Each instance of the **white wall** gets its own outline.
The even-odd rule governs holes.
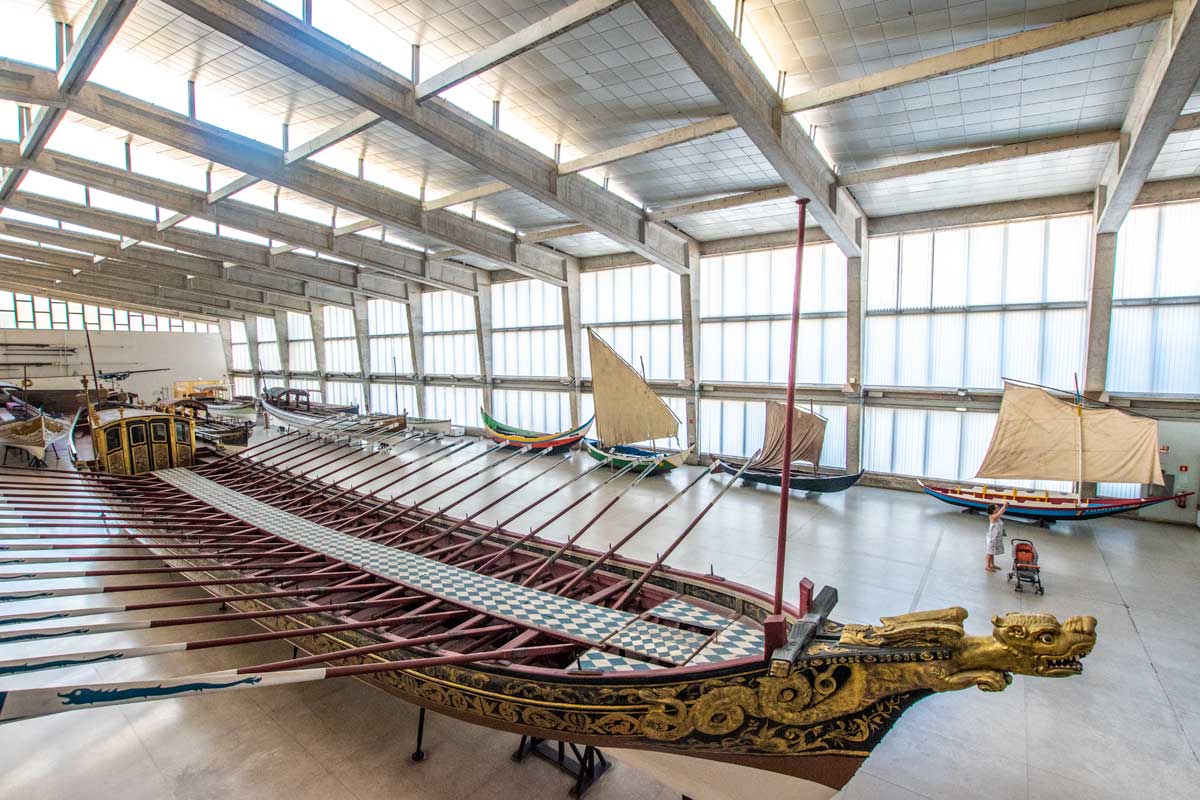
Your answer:
[[[170,332],[123,332],[91,331],[91,338],[97,372],[167,367],[168,371],[133,375],[119,387],[138,393],[143,401],[151,402],[160,397],[171,399],[175,381],[205,379],[225,380],[226,368],[219,334]],[[75,352],[64,356],[28,354],[12,355],[12,347],[0,347],[0,378],[19,383],[23,375],[21,367],[11,365],[18,362],[54,362],[52,367],[29,367],[29,376],[34,382],[33,393],[39,388],[82,390],[78,376],[92,375],[84,331],[0,330],[0,344],[43,344],[75,348]]]
[[[1159,446],[1168,446],[1168,452],[1159,454],[1164,472],[1175,475],[1174,490],[1200,492],[1200,422],[1172,420],[1159,420]],[[1138,512],[1137,518],[1191,524],[1197,524],[1197,496],[1187,497],[1187,506],[1183,509],[1178,508],[1174,502],[1163,503]],[[1180,466],[1187,466],[1187,472],[1180,472]]]

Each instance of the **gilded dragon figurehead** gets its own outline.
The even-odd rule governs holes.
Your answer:
[[[1081,659],[1091,652],[1096,641],[1096,618],[1089,616],[1075,616],[1060,624],[1053,614],[1008,613],[1004,616],[993,616],[993,638],[1012,659],[1001,668],[1013,673],[1043,677],[1065,677],[1082,673]]]
[[[1091,652],[1096,642],[1096,619],[1090,616],[1075,616],[1062,623],[1051,613],[1010,613],[992,618],[994,628],[991,636],[968,636],[961,626],[968,613],[959,607],[882,618],[880,625],[845,625],[840,640],[842,646],[895,647],[938,647],[950,649],[950,658],[929,665],[926,688],[943,691],[975,686],[986,691],[1000,691],[1010,683],[1012,674],[1046,677],[1065,677],[1079,674],[1082,670],[1081,659]]]

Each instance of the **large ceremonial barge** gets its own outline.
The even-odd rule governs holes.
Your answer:
[[[629,529],[611,529],[605,551],[583,548],[578,541],[640,481],[662,479],[627,458],[581,463],[574,452],[452,437],[349,414],[310,419],[291,431],[206,463],[137,475],[16,469],[0,472],[6,528],[0,587],[0,601],[33,601],[0,618],[0,646],[104,632],[250,619],[265,630],[236,636],[33,656],[0,660],[0,676],[130,659],[160,653],[285,640],[298,647],[294,657],[221,672],[129,682],[79,684],[0,690],[0,722],[109,705],[355,676],[434,711],[528,737],[694,758],[799,777],[828,794],[844,785],[908,706],[932,693],[964,688],[1002,691],[1015,673],[1045,677],[1075,676],[1095,641],[1095,619],[1022,613],[995,617],[991,636],[966,636],[962,608],[904,614],[867,626],[830,620],[838,593],[802,582],[796,605],[784,603],[782,546],[774,595],[720,578],[669,567],[666,562],[739,477],[736,473],[663,547],[653,564],[628,558],[620,552],[685,493],[707,483],[702,469]],[[121,592],[160,589],[168,599],[150,603],[50,609],[41,603],[71,595]],[[226,612],[90,624],[85,616],[216,603]],[[607,486],[606,500],[585,522],[550,538],[546,529]],[[62,571],[75,548],[118,551],[74,560],[121,562],[110,570]],[[114,584],[48,589],[43,581],[121,576]],[[213,597],[174,599],[169,591],[200,586]],[[787,492],[781,492],[780,543],[786,531]],[[535,509],[539,522],[524,534],[517,527]]]

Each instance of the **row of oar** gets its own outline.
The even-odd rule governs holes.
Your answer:
[[[240,620],[257,620],[311,613],[360,613],[378,608],[394,611],[406,602],[418,602],[422,595],[304,604],[305,600],[355,590],[373,591],[399,588],[388,582],[345,583],[360,580],[363,576],[339,569],[339,565],[326,563],[317,573],[267,574],[264,570],[293,570],[323,558],[319,553],[302,554],[304,550],[270,537],[259,536],[254,542],[255,529],[247,524],[239,528],[237,520],[216,521],[220,514],[207,514],[208,520],[204,525],[184,525],[177,529],[164,531],[161,523],[148,524],[145,516],[131,516],[131,507],[151,508],[157,503],[194,509],[197,505],[179,497],[167,498],[162,491],[143,480],[93,481],[82,479],[90,490],[99,489],[104,496],[103,503],[117,515],[102,525],[153,527],[155,538],[165,537],[173,540],[169,547],[175,550],[197,549],[185,555],[190,559],[243,559],[242,564],[258,574],[251,577],[152,584],[139,586],[89,587],[78,590],[53,590],[49,593],[36,591],[0,596],[0,600],[68,596],[64,592],[130,591],[149,588],[178,588],[208,585],[234,586],[240,583],[291,582],[319,576],[323,581],[338,577],[343,583],[278,590],[231,596],[239,600],[269,599],[300,600],[300,605],[283,609],[202,615],[161,620],[136,620],[88,625],[71,625],[29,630],[19,630],[0,636],[0,644],[94,633]],[[444,447],[405,462],[384,474],[333,492],[326,480],[354,467],[356,471],[337,480],[343,482],[377,467],[378,463],[368,463],[376,453],[355,454],[348,463],[337,463],[346,459],[346,452],[307,463],[303,460],[329,444],[325,441],[314,448],[311,442],[295,441],[295,437],[281,437],[282,441],[268,445],[254,458],[249,458],[245,450],[238,459],[228,459],[220,471],[211,464],[196,471],[210,473],[208,477],[252,496],[269,499],[287,496],[282,508],[302,507],[302,515],[308,518],[314,509],[303,502],[311,497],[318,498],[319,519],[339,516],[329,527],[342,528],[344,532],[390,543],[401,541],[441,518],[446,510],[460,504],[488,486],[480,487],[436,512],[421,512],[428,502],[526,452],[527,448],[517,450],[406,506],[383,521],[355,525],[359,520],[398,505],[399,498],[437,481],[470,463],[497,451],[500,447],[491,447],[449,470],[438,474],[386,501],[377,499],[382,491],[462,449],[464,444]],[[232,674],[251,676],[254,680],[239,678],[235,681],[215,682],[186,679],[153,682],[157,690],[145,693],[146,686],[71,687],[42,690],[21,690],[22,702],[16,702],[10,695],[0,707],[0,721],[30,714],[35,706],[42,709],[39,713],[53,713],[37,703],[50,697],[47,692],[64,701],[53,709],[62,710],[101,703],[134,701],[184,692],[192,692],[265,685],[300,679],[297,672],[282,676],[264,674],[303,667],[307,664],[362,655],[362,648],[352,648],[336,653],[241,669]],[[600,489],[625,473],[632,465],[619,469],[523,537],[509,537],[508,544],[482,556],[465,557],[471,549],[490,540],[508,524],[605,464],[599,463],[579,473],[493,526],[455,543],[441,544],[479,515],[531,484],[535,480],[565,463],[566,459],[559,459],[550,465],[452,525],[406,542],[404,549],[486,573],[492,567]],[[115,649],[46,657],[0,661],[0,675],[11,674],[85,663],[99,663],[167,652],[228,646],[297,637],[296,631],[271,631],[249,635]],[[517,660],[566,652],[577,645],[569,642],[538,648],[524,646],[541,631],[527,631],[507,646],[467,653],[443,652],[432,656],[389,661],[379,664],[303,671],[309,680],[393,669],[407,669],[415,664],[454,663],[494,659]],[[516,631],[518,627],[510,623],[486,624],[487,615],[475,614],[467,623],[441,633],[403,637],[372,646],[372,652],[433,645],[480,636],[496,637]],[[469,614],[470,608],[437,613],[428,609],[442,602],[428,601],[414,611],[362,620],[354,620],[310,629],[300,635],[317,635],[349,630],[376,629],[397,625],[443,624],[444,620]],[[702,472],[632,529],[598,559],[585,566],[576,566],[560,575],[545,580],[537,586],[567,594],[614,556],[621,547],[704,477]],[[558,562],[561,556],[634,486],[648,475],[647,470],[623,488],[552,553],[496,572],[496,577],[508,577],[523,571],[528,572],[521,585],[532,585]],[[0,623],[41,622],[96,614],[201,604],[215,602],[222,598],[193,598],[93,609],[74,609],[0,616]],[[605,598],[624,588],[624,593],[615,605],[619,608],[630,600],[735,481],[729,481],[648,570],[635,581],[624,580],[602,593]],[[82,573],[57,572],[23,576],[27,579],[77,577],[85,575],[120,575],[170,572],[211,571],[213,566],[132,570],[105,570]],[[144,546],[135,541],[121,544],[109,543],[102,545],[33,543],[38,549],[127,547],[134,548]],[[416,511],[418,518],[400,531],[379,530],[387,524]],[[353,496],[355,506],[374,500],[373,504],[351,517],[343,518],[348,504],[335,501]],[[541,452],[503,471],[502,479],[547,453]],[[358,490],[385,477],[391,479],[364,497]],[[416,436],[408,451],[416,451],[434,437]],[[63,560],[36,557],[12,560],[17,563],[39,563]],[[284,562],[264,564],[256,559],[268,554],[277,558],[289,556]],[[131,560],[129,556],[81,557],[76,560]],[[58,506],[59,513],[75,514],[73,503]],[[287,464],[306,463],[301,471],[288,470]],[[39,539],[49,536],[68,538],[70,534],[41,534]],[[134,492],[134,500],[117,498],[130,492]],[[209,539],[202,543],[194,541],[200,534]],[[160,555],[149,555],[141,558],[162,560]],[[38,521],[28,520],[24,523],[44,527]],[[372,668],[364,672],[346,672],[364,667]],[[321,511],[326,505],[335,505],[331,511]],[[240,565],[221,566],[238,571]],[[159,693],[160,689],[171,689],[167,695]],[[214,543],[228,549],[214,549]],[[136,538],[126,534],[116,534],[121,537]]]

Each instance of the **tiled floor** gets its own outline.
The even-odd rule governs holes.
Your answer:
[[[1099,618],[1098,644],[1079,678],[1055,681],[1020,678],[1004,693],[961,692],[931,697],[909,710],[841,795],[846,798],[1054,798],[1200,798],[1200,530],[1114,519],[1044,531],[1010,523],[1010,535],[1030,536],[1041,551],[1046,595],[1013,594],[1003,576],[982,571],[984,523],[921,495],[857,487],[843,495],[793,500],[787,566],[789,588],[803,576],[839,587],[838,620],[866,622],[886,614],[957,604],[969,609],[968,630],[985,634],[990,615],[1012,610],[1046,610],[1063,617],[1086,612]],[[541,762],[509,760],[517,738],[432,715],[427,732],[427,762],[411,763],[414,708],[350,680],[87,711],[0,726],[0,798],[287,798],[461,798],[475,793],[492,798],[565,798],[570,781]],[[768,588],[773,580],[776,495],[764,490],[735,488],[670,558],[668,563]],[[260,645],[246,648],[182,653],[54,673],[56,684],[84,678],[129,679],[143,675],[180,675],[285,657],[286,645]],[[696,475],[690,468],[639,483],[582,538],[585,545],[605,548]],[[651,561],[721,486],[718,478],[708,478],[656,519],[626,549]],[[679,795],[620,763],[590,795],[595,800],[668,800]],[[174,641],[254,630],[247,624],[137,631],[88,637],[87,646]],[[481,516],[488,521],[508,514],[591,463],[579,457]],[[563,539],[603,506],[627,479],[619,479],[569,512],[547,530],[548,537]],[[586,491],[599,474],[582,480],[510,526],[525,532]],[[543,467],[544,461],[487,488],[447,513],[475,510]],[[413,478],[422,481],[478,452],[468,448]],[[52,600],[58,607],[112,604],[113,595]],[[0,688],[45,684],[45,674],[3,679]],[[466,485],[435,498],[433,506],[448,507],[471,490]],[[6,603],[4,614],[39,607],[37,603]],[[448,477],[413,494],[419,500],[452,480]],[[23,645],[5,645],[2,658],[24,655]],[[82,648],[79,639],[61,642],[62,653]],[[151,596],[119,595],[131,603]],[[28,588],[12,581],[4,589]]]

